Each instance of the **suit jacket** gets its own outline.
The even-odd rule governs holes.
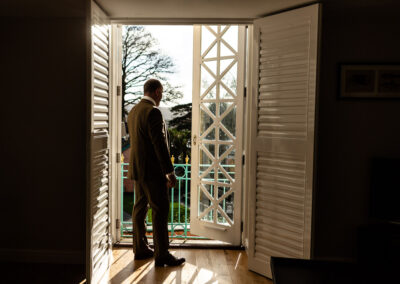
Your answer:
[[[140,180],[159,179],[166,179],[165,175],[174,171],[170,156],[167,139],[167,130],[160,110],[154,106],[152,102],[142,99],[130,112],[128,116],[128,126],[130,137],[130,144],[131,148],[130,157],[130,162],[128,170],[128,179]]]

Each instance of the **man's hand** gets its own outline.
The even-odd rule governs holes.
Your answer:
[[[176,177],[174,173],[171,173],[166,175],[167,179],[167,186],[170,188],[175,187],[177,181]]]

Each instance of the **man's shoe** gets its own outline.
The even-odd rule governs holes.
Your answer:
[[[147,251],[140,253],[135,253],[134,258],[136,260],[142,260],[150,258],[154,256],[154,252],[151,250],[147,250]]]
[[[184,263],[185,262],[185,258],[177,258],[170,254],[155,260],[155,266],[162,267],[165,265],[170,266],[178,266]]]

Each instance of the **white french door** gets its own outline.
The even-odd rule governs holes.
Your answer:
[[[243,97],[244,87],[245,26],[218,26],[196,25],[194,29],[193,101],[192,108],[192,141],[191,186],[191,206],[190,229],[191,233],[230,243],[236,245],[240,245],[241,219],[242,172]]]
[[[310,6],[256,20],[254,26],[252,79],[249,116],[250,134],[247,141],[247,150],[249,154],[247,174],[249,193],[249,234],[248,265],[250,269],[271,278],[270,257],[275,256],[310,259],[311,245],[312,193],[313,187],[314,147],[315,107],[317,72],[317,60],[319,4]]]

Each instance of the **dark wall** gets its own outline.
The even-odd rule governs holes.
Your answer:
[[[369,194],[371,178],[371,157],[400,157],[400,100],[365,100],[361,99],[349,100],[338,99],[338,66],[339,62],[362,63],[400,63],[400,22],[398,14],[399,8],[394,1],[346,1],[326,1],[323,8],[322,19],[322,36],[319,103],[317,147],[316,184],[315,192],[314,253],[315,257],[344,258],[352,258],[356,256],[358,226],[369,222]]]
[[[1,195],[0,202],[1,233],[0,238],[0,254],[16,252],[14,257],[43,258],[60,254],[60,261],[84,262],[85,248],[86,137],[86,12],[86,1],[63,1],[54,6],[58,12],[54,14],[54,9],[39,9],[45,1],[39,1],[33,10],[29,11],[29,6],[18,5],[10,1],[5,1],[13,4],[8,6],[2,1],[2,7],[9,8],[7,15],[4,9],[0,13],[7,16],[0,19],[0,58],[1,64],[0,73],[1,91],[0,116],[1,142],[0,155],[1,159],[0,180]]]

